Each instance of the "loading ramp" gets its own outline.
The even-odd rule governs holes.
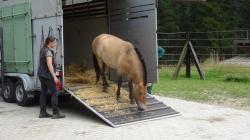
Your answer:
[[[70,94],[81,103],[90,110],[107,123],[111,126],[114,127],[118,127],[129,124],[158,119],[175,116],[179,114],[180,113],[176,111],[170,107],[166,105],[152,96],[148,94],[147,99],[147,109],[144,111],[138,111],[137,106],[136,104],[133,105],[129,104],[128,100],[114,103],[112,102],[102,103],[101,100],[103,100],[108,101],[112,99],[115,100],[115,96],[110,95],[106,93],[102,93],[98,95],[94,96],[85,96],[83,97],[80,93],[86,92],[88,94],[94,94],[89,91],[97,90],[95,89],[97,88],[92,85],[81,85],[79,84],[75,85],[65,86],[64,90]],[[114,106],[114,104],[116,105],[118,106]]]

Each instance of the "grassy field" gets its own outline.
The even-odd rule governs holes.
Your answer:
[[[197,72],[196,71],[195,67],[192,67],[191,78],[186,80],[185,75],[185,69],[186,68],[182,67],[180,74],[177,80],[172,80],[171,78],[175,68],[165,67],[159,69],[159,76],[160,78],[158,83],[153,85],[153,93],[157,95],[178,98],[182,99],[195,101],[221,105],[243,109],[250,110],[250,66],[246,67],[234,65],[218,65],[212,64],[214,65],[206,65],[205,70],[205,74],[206,80],[200,80]]]

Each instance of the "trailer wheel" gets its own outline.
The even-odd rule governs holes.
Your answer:
[[[29,101],[28,94],[25,90],[23,84],[24,83],[20,80],[18,80],[15,87],[15,95],[16,103],[21,106],[25,106],[28,105]]]
[[[2,97],[5,102],[11,103],[15,101],[14,98],[15,100],[14,95],[14,86],[13,82],[9,79],[5,79],[4,82],[4,86],[3,90]]]

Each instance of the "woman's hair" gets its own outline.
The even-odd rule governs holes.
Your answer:
[[[56,37],[52,36],[48,36],[45,40],[45,41],[42,48],[41,47],[40,53],[40,57],[42,52],[44,49],[45,49],[50,42],[54,42],[56,39]]]
[[[52,36],[50,36],[46,38],[45,42],[43,47],[47,47],[47,46],[50,42],[54,42],[56,39],[56,37]]]

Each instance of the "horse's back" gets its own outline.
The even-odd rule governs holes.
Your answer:
[[[118,37],[108,34],[101,34],[99,35],[94,39],[92,43],[92,48],[93,46],[95,50],[96,49],[98,49],[94,47],[111,47],[114,48],[112,47],[117,47],[125,43],[127,41],[125,41]]]
[[[117,66],[118,61],[119,61],[125,57],[126,57],[127,54],[126,53],[130,51],[133,47],[132,44],[117,37],[112,35],[106,34],[101,34],[94,39],[92,43],[92,47],[93,53],[105,63],[109,66],[113,68],[116,68]]]

